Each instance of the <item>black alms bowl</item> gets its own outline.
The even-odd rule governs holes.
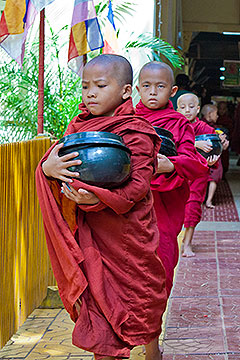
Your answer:
[[[195,138],[196,141],[202,140],[206,141],[208,140],[210,141],[212,146],[212,150],[210,152],[206,152],[201,149],[197,148],[197,150],[203,157],[208,158],[209,156],[216,155],[221,155],[222,151],[222,147],[221,140],[217,134],[204,134],[200,135],[197,135]]]
[[[162,141],[159,153],[164,155],[168,157],[169,156],[176,156],[177,154],[175,143],[172,141],[173,135],[170,131],[160,127],[154,126],[154,128],[157,133],[162,140]]]
[[[81,132],[68,135],[59,140],[59,143],[65,143],[59,152],[59,157],[74,152],[78,152],[78,156],[74,158],[82,161],[82,165],[72,166],[67,169],[73,172],[79,172],[79,177],[75,178],[91,185],[108,188],[119,186],[121,184],[129,177],[130,171],[130,159],[131,151],[125,146],[121,137],[115,134],[107,132]]]

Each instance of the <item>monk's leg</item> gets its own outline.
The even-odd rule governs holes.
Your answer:
[[[192,241],[195,228],[196,227],[189,227],[185,229],[185,232],[183,242],[183,251],[182,256],[185,257],[191,257],[195,256],[195,254],[192,250]]]
[[[214,208],[214,205],[212,203],[213,197],[215,193],[217,187],[217,183],[214,181],[210,181],[209,183],[208,194],[206,202],[206,207],[210,208]]]
[[[146,353],[145,360],[162,360],[162,352],[159,346],[159,339],[157,338],[150,343],[146,345],[145,344]]]

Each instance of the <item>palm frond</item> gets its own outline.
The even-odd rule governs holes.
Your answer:
[[[161,56],[165,56],[167,60],[171,63],[174,68],[181,68],[184,63],[184,61],[182,57],[176,49],[171,45],[163,40],[156,37],[153,37],[151,34],[145,33],[128,42],[125,46],[126,49],[135,48],[144,48],[150,50],[154,60],[161,61],[163,61],[162,60]],[[131,36],[134,37],[134,34]]]

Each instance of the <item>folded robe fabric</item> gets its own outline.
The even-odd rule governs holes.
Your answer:
[[[159,241],[159,237],[150,188],[150,183],[153,171],[153,161],[160,147],[160,141],[151,125],[144,119],[133,116],[134,111],[131,98],[117,108],[113,117],[93,117],[82,103],[80,107],[81,113],[70,122],[66,134],[84,131],[109,131],[121,136],[131,151],[131,174],[129,180],[118,188],[109,190],[93,186],[74,180],[73,185],[76,189],[82,188],[92,192],[101,200],[95,205],[77,205],[60,193],[60,187],[57,182],[48,180],[42,172],[41,163],[47,159],[51,149],[45,155],[38,166],[36,174],[37,190],[43,217],[48,247],[53,269],[59,288],[59,292],[65,307],[76,323],[73,333],[73,343],[79,347],[95,353],[97,359],[107,356],[128,357],[132,346],[149,343],[161,333],[161,318],[166,306],[165,270],[156,252]],[[74,305],[79,297],[82,303],[79,317]],[[75,227],[68,215],[75,216]]]
[[[171,174],[161,174],[154,177],[151,183],[154,199],[154,207],[156,212],[160,237],[160,242],[158,252],[166,271],[166,283],[168,294],[170,294],[173,280],[174,269],[178,261],[179,251],[178,247],[177,236],[181,230],[184,220],[184,211],[186,202],[189,196],[189,190],[188,181],[196,178],[208,172],[208,168],[206,160],[196,152],[194,145],[195,139],[194,133],[190,122],[181,114],[175,111],[170,101],[165,109],[152,110],[147,108],[140,100],[136,107],[136,114],[149,120],[152,125],[164,128],[172,132],[178,156],[169,157],[175,167],[175,171]]]
[[[208,183],[209,173],[206,173],[202,176],[198,176],[195,180],[189,181],[190,193],[189,199],[188,199],[186,204],[185,211],[184,225],[186,228],[190,227],[194,227],[200,222],[202,213],[202,204],[204,200]],[[214,134],[215,132],[214,128],[213,128],[204,122],[196,118],[196,121],[191,124],[193,128],[195,136],[199,135],[208,134]]]

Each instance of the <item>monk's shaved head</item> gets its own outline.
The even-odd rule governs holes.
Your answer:
[[[204,117],[205,117],[210,113],[217,110],[217,107],[215,105],[211,104],[205,104],[202,109],[201,112]]]
[[[122,86],[128,84],[132,85],[133,81],[133,72],[132,67],[129,61],[124,57],[119,55],[111,54],[102,54],[92,59],[85,65],[84,69],[97,65],[103,66],[106,72],[108,73],[110,72],[112,77],[114,77],[118,82],[120,86]]]
[[[197,105],[199,105],[199,99],[196,94],[190,93],[186,93],[178,97],[177,102],[177,106],[179,106],[179,104],[185,101],[191,101]]]
[[[169,81],[171,84],[172,87],[174,84],[174,76],[173,71],[170,66],[162,62],[156,61],[151,61],[153,62],[146,63],[142,68],[140,71],[139,76],[139,82],[141,81],[141,77],[144,72],[144,71],[148,70],[153,71],[161,70],[165,69],[169,76]]]

